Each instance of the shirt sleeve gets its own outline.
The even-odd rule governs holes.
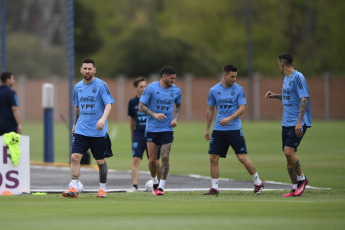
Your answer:
[[[211,89],[209,92],[208,98],[208,102],[206,103],[210,106],[215,106],[216,102],[215,97]]]
[[[146,105],[147,105],[148,102],[150,98],[151,93],[152,89],[151,91],[151,87],[149,84],[145,89],[141,97],[140,98],[140,102],[141,102]]]
[[[114,102],[114,100],[107,85],[103,80],[102,82],[102,99],[104,103],[104,105],[111,104],[115,103]]]
[[[76,92],[78,92],[75,86],[74,91],[73,104],[77,106],[75,107],[79,107],[78,93]]]
[[[246,103],[246,97],[245,92],[243,88],[242,87],[238,96],[238,105],[245,105]]]
[[[11,103],[10,101],[11,105],[12,106],[19,106],[19,104],[17,96],[15,92],[13,92],[13,94],[11,98]]]
[[[295,78],[295,82],[298,95],[299,98],[305,97],[309,97],[309,93],[307,83],[305,78],[303,77],[305,76],[297,75]]]
[[[128,104],[128,116],[129,116],[133,118],[135,117],[135,116],[132,106],[132,100],[130,100]]]
[[[181,104],[182,100],[182,94],[180,88],[178,91],[178,95],[175,100],[175,104]]]

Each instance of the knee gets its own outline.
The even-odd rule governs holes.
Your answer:
[[[284,153],[286,157],[287,158],[288,158],[292,157],[295,153],[295,152],[293,148],[289,148],[285,147],[284,149]]]
[[[238,160],[243,164],[245,164],[248,158],[247,157],[245,154],[238,154],[236,155]]]
[[[79,163],[82,157],[82,154],[73,153],[71,156],[71,162],[74,163]]]
[[[167,155],[163,155],[165,156],[161,156],[162,163],[163,162],[168,162],[169,160],[169,156]]]
[[[218,164],[219,155],[218,157],[218,155],[210,154],[210,161],[211,165],[215,165]]]

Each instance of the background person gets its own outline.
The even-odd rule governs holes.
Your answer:
[[[294,196],[299,196],[304,192],[305,188],[309,181],[303,174],[299,160],[296,155],[297,149],[308,127],[311,127],[311,120],[310,99],[308,87],[306,80],[303,74],[294,69],[293,64],[293,56],[289,53],[284,53],[278,56],[278,63],[281,73],[285,75],[282,91],[282,95],[269,91],[266,93],[265,98],[274,98],[282,100],[283,109],[282,128],[282,143],[283,149],[287,162],[287,170],[293,185],[291,192],[281,195],[285,197]]]
[[[106,185],[108,169],[105,158],[113,155],[111,149],[111,142],[107,132],[107,119],[112,107],[114,100],[106,83],[93,75],[96,73],[96,68],[92,59],[87,58],[83,60],[80,71],[84,79],[75,85],[73,102],[76,106],[76,115],[75,124],[72,130],[73,135],[72,142],[71,169],[71,188],[64,192],[61,196],[72,198],[78,198],[78,192],[77,190],[80,173],[80,162],[83,155],[90,148],[99,168],[100,189],[99,187],[97,198],[106,198]]]
[[[259,194],[264,187],[264,183],[261,181],[252,161],[247,156],[247,152],[245,140],[242,132],[240,116],[245,112],[246,98],[243,87],[235,83],[237,75],[237,68],[232,65],[225,65],[223,68],[223,77],[221,82],[212,87],[209,91],[207,113],[207,121],[205,135],[205,139],[210,142],[209,149],[211,178],[212,186],[210,190],[203,195],[215,195],[219,194],[218,188],[219,168],[219,157],[225,158],[227,154],[230,145],[233,149],[238,159],[245,167],[252,177],[254,182],[254,193]],[[214,110],[215,106],[217,111],[216,120],[213,127],[212,137],[210,139],[210,126],[213,120]]]
[[[8,72],[3,72],[1,75],[0,96],[0,135],[11,132],[15,132],[21,134],[22,132],[22,128],[18,101],[16,93],[12,88],[15,82],[13,73]]]
[[[132,182],[133,187],[128,190],[128,192],[134,192],[138,191],[138,184],[140,164],[145,150],[148,158],[147,144],[146,143],[145,132],[147,116],[146,114],[138,110],[138,106],[140,98],[147,85],[145,78],[141,76],[137,78],[132,82],[136,90],[136,96],[130,99],[128,105],[128,115],[130,118],[130,124],[132,147],[132,152],[133,158],[131,170]],[[158,152],[157,156],[156,165],[158,180],[160,179],[160,169],[161,165],[160,160],[160,151],[158,147]]]

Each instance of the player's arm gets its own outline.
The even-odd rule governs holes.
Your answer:
[[[207,107],[206,116],[207,120],[205,134],[205,138],[208,142],[210,139],[210,132],[209,130],[213,119],[214,111],[214,106],[212,106],[208,105]]]
[[[73,135],[75,131],[75,127],[79,117],[80,113],[80,109],[76,106],[75,109],[75,118],[74,123],[72,129],[72,135]]]
[[[133,136],[135,125],[135,118],[130,116],[130,126],[131,136],[131,140],[133,140]]]
[[[14,115],[16,121],[18,125],[17,126],[17,133],[19,133],[19,135],[22,131],[22,128],[20,115],[19,108],[18,106],[12,106],[12,111]]]
[[[245,110],[246,105],[244,104],[240,105],[239,104],[239,109],[234,112],[233,114],[228,117],[222,119],[219,123],[220,124],[224,126],[226,126],[230,121],[235,119],[243,114]]]
[[[156,113],[150,110],[144,103],[140,102],[139,101],[138,109],[142,112],[155,118],[156,119],[161,120],[167,117],[162,113]]]
[[[109,114],[112,108],[112,104],[110,103],[106,105],[104,110],[103,115],[98,121],[96,124],[97,131],[98,130],[102,130],[104,127]]]
[[[277,99],[282,100],[282,95],[280,94],[275,93],[271,91],[268,91],[265,96],[265,98],[273,98]]]
[[[176,104],[175,117],[171,122],[171,127],[176,127],[177,125],[177,123],[181,113],[181,104]]]
[[[303,134],[302,122],[306,111],[308,102],[308,98],[306,97],[302,97],[300,100],[300,110],[297,123],[295,127],[295,132],[298,137],[301,137]]]

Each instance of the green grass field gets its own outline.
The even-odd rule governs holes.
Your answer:
[[[264,191],[258,197],[249,192],[223,192],[217,197],[205,197],[199,192],[168,192],[164,197],[154,197],[148,193],[109,193],[107,199],[96,199],[94,193],[84,193],[77,199],[62,198],[60,194],[11,196],[0,196],[0,229],[76,229],[208,229],[278,229],[290,229],[297,228],[318,230],[343,229],[345,225],[345,149],[343,144],[345,139],[345,121],[313,121],[313,127],[309,129],[299,148],[298,154],[304,173],[310,180],[310,186],[333,188],[329,190],[307,190],[302,197],[292,198],[281,198],[281,192]],[[249,158],[254,162],[262,180],[289,182],[284,156],[281,150],[281,125],[279,121],[250,122],[243,121],[243,130],[247,143]],[[205,122],[181,122],[175,131],[175,138],[171,153],[170,174],[196,174],[209,176],[208,143],[204,139]],[[109,132],[112,137],[113,149],[116,155],[108,160],[109,169],[129,170],[131,163],[131,147],[129,135],[129,123],[109,123]],[[30,151],[32,161],[43,161],[43,129],[41,123],[25,123],[24,133],[30,135],[31,141]],[[239,180],[251,180],[244,168],[236,159],[231,149],[226,159],[222,159],[220,165],[221,177]],[[55,129],[55,162],[68,163],[68,131],[64,124],[56,124]],[[147,171],[147,159],[141,164],[141,170]]]

